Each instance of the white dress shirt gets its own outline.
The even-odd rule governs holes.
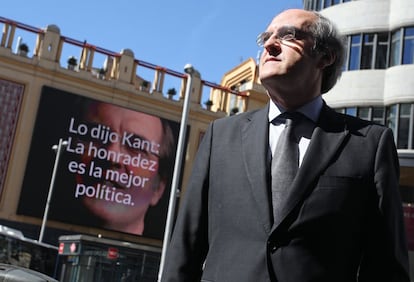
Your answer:
[[[274,125],[271,121],[273,120],[285,111],[282,107],[276,104],[270,99],[269,116],[269,143],[272,155],[274,155],[277,142],[282,131],[285,127],[285,124],[278,124]],[[304,115],[315,124],[317,122],[323,103],[322,97],[318,96],[310,102],[296,110]],[[302,136],[299,142],[299,167],[302,162],[307,149],[310,142],[310,138]]]

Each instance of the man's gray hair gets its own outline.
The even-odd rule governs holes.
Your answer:
[[[342,71],[342,67],[344,62],[345,53],[344,42],[345,42],[344,38],[338,31],[335,25],[327,18],[323,16],[320,13],[316,12],[315,13],[318,18],[316,22],[309,27],[309,30],[314,38],[315,42],[313,49],[314,53],[323,53],[329,56],[333,56],[334,62],[330,65],[325,68],[323,72],[321,91],[322,94],[327,92],[334,86],[341,75]]]

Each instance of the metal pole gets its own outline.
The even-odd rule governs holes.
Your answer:
[[[165,258],[171,235],[173,226],[173,220],[175,211],[175,207],[177,194],[183,153],[185,142],[186,131],[187,127],[187,123],[189,108],[190,97],[192,90],[192,80],[195,70],[191,65],[187,64],[184,68],[185,72],[188,74],[187,79],[186,89],[184,97],[183,108],[180,126],[176,155],[173,175],[170,194],[168,210],[164,235],[162,252],[160,262],[158,277],[158,281],[161,281],[162,274],[165,262]]]
[[[38,242],[42,242],[47,219],[48,215],[49,208],[53,191],[54,185],[55,180],[58,167],[60,158],[62,151],[62,147],[66,147],[67,145],[67,141],[63,141],[62,137],[59,140],[59,144],[52,147],[52,148],[55,152],[57,150],[53,169],[52,176],[49,188],[48,195],[44,212],[43,219],[42,223],[39,237]]]

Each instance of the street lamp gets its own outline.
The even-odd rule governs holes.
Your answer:
[[[68,142],[63,140],[64,139],[60,138],[59,141],[58,145],[53,145],[52,148],[56,153],[56,155],[53,170],[47,199],[42,222],[40,233],[38,241],[42,243],[45,228],[48,215],[49,208],[53,191],[56,175],[59,163],[60,157],[62,153],[62,148],[64,148],[67,146]]]
[[[181,167],[183,151],[184,149],[188,115],[189,109],[190,96],[192,92],[192,81],[194,74],[198,72],[196,71],[191,64],[185,64],[184,70],[187,74],[187,80],[186,89],[184,97],[183,107],[178,140],[177,147],[174,169],[171,187],[166,224],[164,235],[162,252],[160,262],[158,278],[160,282],[165,262],[165,258],[171,235],[173,226],[173,220],[178,189],[179,179]]]

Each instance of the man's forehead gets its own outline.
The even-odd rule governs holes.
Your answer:
[[[272,29],[277,29],[282,26],[293,26],[301,29],[305,28],[309,26],[317,20],[317,15],[314,13],[309,11],[297,9],[293,9],[291,10],[287,10],[277,15],[272,21],[268,27]]]

